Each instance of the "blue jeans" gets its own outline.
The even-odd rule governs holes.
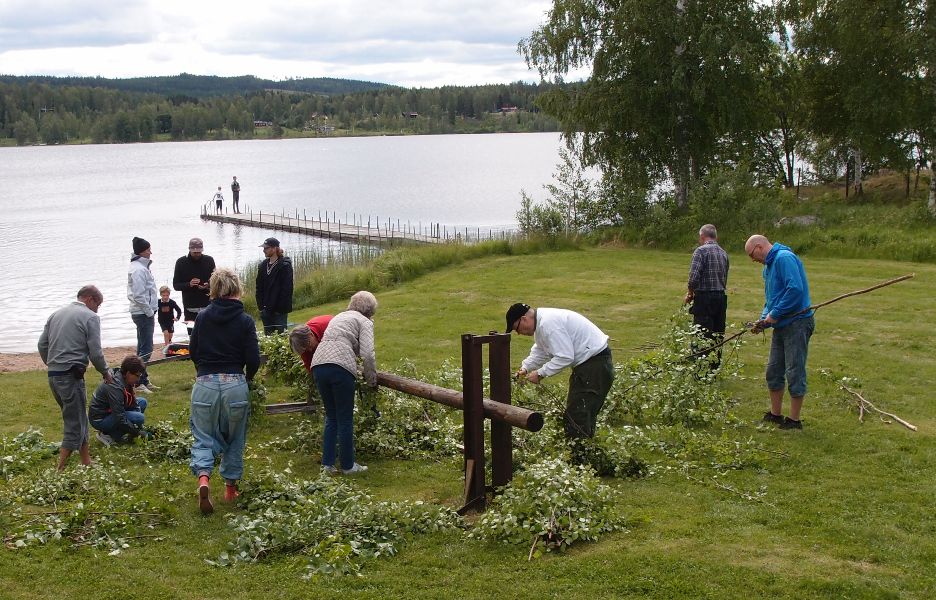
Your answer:
[[[807,390],[806,377],[806,363],[808,351],[808,344],[815,327],[815,318],[811,316],[806,318],[796,319],[784,327],[773,331],[770,352],[766,372],[766,378],[768,389],[774,391],[783,389],[785,380],[787,385],[790,396],[796,398],[804,396]]]
[[[336,441],[340,451],[340,461],[342,469],[350,469],[355,463],[355,453],[353,433],[354,396],[356,388],[354,375],[338,365],[331,364],[315,365],[312,370],[316,384],[320,393],[325,411],[325,423],[323,435],[322,465],[334,467],[336,460]]]
[[[243,472],[243,458],[249,415],[248,386],[244,374],[214,374],[198,376],[192,390],[190,426],[194,441],[191,452],[190,468],[194,475],[211,474],[217,455],[222,455],[219,472],[225,479],[233,481],[241,479]]]
[[[148,317],[142,314],[130,314],[137,330],[137,355],[142,359],[144,363],[148,362],[153,350],[153,337],[155,326],[155,316]],[[145,369],[140,380],[140,385],[146,385],[149,383],[148,374]]]
[[[102,419],[90,421],[91,426],[102,433],[110,436],[116,441],[121,441],[126,433],[123,428],[118,426],[119,424],[117,417],[113,414],[109,414]],[[144,413],[148,403],[145,398],[137,398],[138,410],[127,410],[125,414],[128,422],[138,427],[142,427],[144,423]]]
[[[265,309],[260,311],[261,320],[264,326],[264,333],[267,334],[285,332],[287,324],[288,313],[277,313]]]

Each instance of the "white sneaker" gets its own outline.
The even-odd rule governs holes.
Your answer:
[[[115,444],[115,440],[110,436],[99,431],[96,434],[96,439],[100,442],[106,447],[110,447]]]
[[[144,385],[139,385],[134,388],[134,394],[151,394],[155,392],[153,390]]]
[[[161,386],[156,385],[151,381],[147,384],[146,388],[147,387],[152,391],[156,391],[161,389]]]
[[[322,468],[322,472],[323,472],[330,475],[334,475],[338,473],[338,469],[336,467],[329,465],[323,465]]]
[[[368,467],[357,463],[353,463],[355,464],[349,469],[343,469],[343,473],[347,475],[352,474],[361,473],[367,471]]]

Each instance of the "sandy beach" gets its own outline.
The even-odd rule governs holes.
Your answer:
[[[37,351],[31,353],[0,353],[0,373],[17,372],[35,370],[44,370],[45,367]],[[109,365],[117,367],[126,355],[135,353],[136,346],[119,346],[121,347],[104,348],[104,355]],[[162,357],[162,345],[154,345],[153,358]]]

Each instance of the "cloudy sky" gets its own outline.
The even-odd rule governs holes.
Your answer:
[[[535,72],[528,70],[516,44],[544,21],[551,1],[497,0],[226,0],[0,0],[0,73],[18,75],[68,75],[126,77],[187,73],[224,76],[250,74],[269,79],[296,77],[333,77],[376,81],[415,87],[431,87],[447,84],[475,84],[538,80]]]

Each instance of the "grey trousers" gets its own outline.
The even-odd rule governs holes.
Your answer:
[[[81,379],[77,379],[70,373],[62,375],[50,375],[48,379],[51,390],[61,410],[64,428],[63,433],[62,448],[75,451],[89,442],[89,424],[88,420],[85,381]]]

